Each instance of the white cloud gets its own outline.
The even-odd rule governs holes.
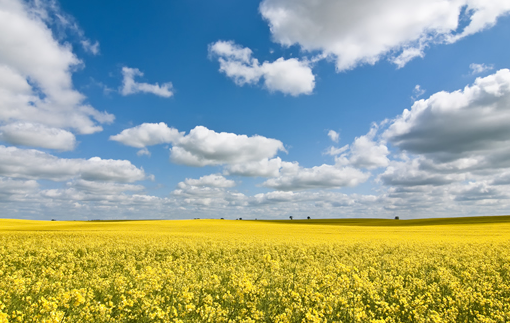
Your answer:
[[[337,132],[333,130],[329,130],[328,135],[331,140],[336,143],[338,143],[340,137],[338,132],[337,134]]]
[[[355,186],[366,181],[370,175],[362,172],[357,169],[350,167],[342,167],[323,164],[323,165],[310,168],[303,168],[296,163],[281,169],[279,177],[269,179],[262,184],[263,186],[283,191],[288,191],[308,189],[350,187]]]
[[[223,132],[219,133],[202,126],[197,126],[186,135],[174,128],[170,128],[164,123],[153,124],[148,122],[138,126],[124,130],[119,134],[110,137],[110,140],[118,141],[126,145],[138,148],[143,148],[147,146],[165,143],[170,143],[174,146],[170,149],[170,159],[177,164],[200,167],[208,165],[241,164],[253,162],[257,163],[274,156],[279,151],[285,151],[283,143],[278,140],[256,135],[250,137],[236,134]],[[143,150],[139,155],[147,153]]]
[[[357,168],[361,168],[374,169],[380,167],[384,167],[388,165],[389,161],[387,157],[389,155],[389,151],[384,140],[380,140],[376,141],[375,139],[378,129],[378,125],[374,123],[367,134],[356,138],[351,145],[346,145],[340,148],[331,147],[324,153],[328,155],[335,156],[335,161],[337,166],[353,166]]]
[[[423,162],[423,157],[405,161],[392,161],[383,173],[378,176],[377,180],[388,186],[402,186],[407,187],[424,186],[428,185],[435,186],[447,185],[464,180],[466,176],[459,174],[447,174],[426,170],[421,167],[421,163]]]
[[[90,40],[86,39],[81,41],[82,47],[83,45],[84,50],[94,55],[98,55],[99,53],[99,42],[97,41],[92,44]]]
[[[186,206],[192,206],[202,208],[206,207],[207,208],[233,206],[238,206],[245,205],[246,198],[244,194],[235,192],[228,191],[225,189],[235,186],[235,182],[217,174],[212,174],[201,177],[198,179],[191,179],[187,178],[184,182],[180,182],[177,189],[172,192],[172,196],[173,196],[181,200],[176,202]]]
[[[165,143],[171,143],[177,141],[182,137],[184,133],[180,133],[177,129],[168,127],[163,121],[159,123],[144,123],[136,127],[125,129],[119,134],[110,137],[109,139],[120,142],[126,145],[137,148],[144,148],[147,146],[155,145]]]
[[[85,206],[90,206],[95,204],[106,205],[112,204],[116,206],[123,203],[136,204],[134,201],[139,194],[128,195],[126,192],[137,192],[141,191],[145,188],[140,185],[124,184],[105,182],[93,182],[80,180],[67,183],[67,188],[61,189],[49,189],[43,190],[39,193],[42,198],[50,200],[54,203],[70,202],[75,205],[78,204],[82,207]]]
[[[0,201],[4,201],[13,199],[17,196],[24,196],[37,190],[39,186],[35,180],[15,180],[13,179],[0,177]]]
[[[151,155],[150,151],[146,148],[144,148],[140,149],[137,153],[136,152],[137,156],[141,156],[145,155],[149,157],[151,156]]]
[[[315,78],[307,61],[301,61],[294,58],[287,59],[279,58],[273,62],[266,61],[259,65],[258,59],[252,58],[252,51],[248,48],[243,48],[231,41],[219,41],[209,46],[209,51],[210,55],[217,56],[220,63],[220,71],[232,78],[237,85],[241,86],[245,84],[258,84],[260,79],[263,79],[265,88],[272,92],[277,91],[294,96],[302,94],[311,94],[315,86]]]
[[[13,147],[0,146],[0,175],[16,178],[37,179],[47,179],[57,181],[62,181],[77,178],[92,181],[133,182],[148,178],[143,169],[138,168],[126,160],[120,160],[102,159],[98,157],[94,157],[89,159],[69,159],[59,158],[49,154],[33,149],[21,149]]]
[[[251,202],[253,204],[269,204],[282,203],[295,202],[299,198],[304,196],[302,194],[290,191],[272,191],[274,192],[262,193],[256,194]]]
[[[105,194],[114,192],[137,191],[141,191],[145,189],[142,185],[124,184],[115,183],[109,182],[100,182],[90,181],[79,179],[71,183],[70,186],[82,190],[96,193],[97,194]]]
[[[198,179],[194,179],[186,178],[184,182],[180,182],[177,187],[183,188],[186,186],[201,186],[206,187],[227,188],[232,187],[236,185],[235,181],[229,180],[222,176],[217,174],[213,174],[209,175],[203,176]]]
[[[415,100],[419,97],[423,95],[426,91],[423,89],[422,89],[420,85],[416,85],[413,91],[412,99]]]
[[[414,47],[404,46],[401,53],[397,56],[390,59],[390,61],[396,65],[397,65],[397,68],[402,68],[409,62],[415,58],[419,57],[423,58],[425,55],[424,50],[426,46],[425,45],[425,40],[423,40],[418,42],[418,44]],[[368,62],[374,64],[376,61],[372,62]]]
[[[473,84],[454,92],[438,92],[428,98],[415,102],[410,110],[406,110],[389,124],[388,129],[382,134],[382,138],[401,150],[400,160],[392,160],[383,173],[378,176],[376,181],[384,185],[381,200],[389,210],[409,210],[423,214],[428,209],[437,214],[469,214],[478,215],[505,212],[510,205],[510,150],[510,132],[507,126],[510,121],[510,70],[502,69],[491,75],[481,78],[477,78]]]
[[[242,47],[236,44],[232,41],[218,41],[215,43],[209,45],[209,53],[214,54],[220,57],[224,57],[231,60],[236,61],[243,62],[241,63],[251,64],[254,59],[251,57],[252,53],[251,49]]]
[[[384,167],[388,165],[389,161],[387,157],[389,155],[389,151],[384,142],[375,142],[374,139],[378,129],[377,125],[373,125],[368,134],[360,137],[356,137],[350,148],[349,164],[357,168],[363,168],[372,169],[380,167]]]
[[[249,198],[249,205],[260,207],[266,205],[272,206],[281,205],[282,208],[294,208],[299,210],[306,216],[313,215],[319,212],[327,214],[327,209],[341,208],[353,217],[359,217],[360,214],[364,214],[374,208],[375,203],[380,202],[378,197],[371,195],[363,195],[353,194],[349,195],[341,193],[328,191],[320,191],[316,192],[306,191],[302,192],[280,191],[272,191],[274,192],[261,193]],[[357,215],[352,211],[356,209],[360,211]],[[334,214],[339,211],[333,211]]]
[[[138,168],[129,161],[125,160],[102,159],[99,157],[93,157],[86,160],[71,160],[82,164],[79,169],[81,178],[90,181],[103,181],[126,182],[133,182],[146,179],[151,177],[146,175],[143,168]]]
[[[280,157],[276,157],[271,159],[267,158],[262,159],[259,161],[244,163],[239,164],[227,165],[224,172],[227,175],[233,175],[255,177],[275,177],[279,176],[279,172],[282,167],[286,167],[294,163],[285,162],[280,159]]]
[[[198,199],[206,199],[209,201],[213,198],[217,199],[221,201],[220,203],[223,204],[222,200],[225,194],[225,190],[222,188],[203,186],[192,186],[186,185],[182,182],[180,187],[172,192],[173,195],[179,196],[187,198]],[[210,204],[208,202],[205,204]]]
[[[484,201],[486,202],[492,200],[506,200],[510,199],[510,192],[499,187],[491,186],[484,182],[471,182],[466,185],[456,188],[455,197],[455,201]]]
[[[502,0],[485,1],[481,0],[465,0],[460,2],[461,8],[467,5],[466,12],[473,12],[470,16],[470,23],[460,33],[448,36],[447,40],[452,43],[466,36],[474,34],[487,28],[489,28],[496,24],[498,18],[509,13],[510,9],[510,4],[508,1]]]
[[[224,211],[219,215],[225,217],[225,208],[229,206],[238,207],[247,204],[243,200],[245,199],[243,194],[239,193],[234,194],[218,188],[202,187],[196,187],[192,186],[185,190],[178,189],[172,192],[172,196],[178,199],[180,207],[193,207],[194,210],[198,209],[202,209],[206,211],[206,216],[211,217],[211,211],[217,208],[219,208]],[[194,217],[197,213],[193,212]]]
[[[494,67],[493,65],[479,64],[473,63],[468,67],[472,70],[471,74],[478,74],[482,73],[486,71],[492,70]]]
[[[477,78],[473,84],[455,92],[440,92],[433,94],[429,99],[416,101],[410,110],[405,109],[401,116],[397,117],[383,134],[383,138],[404,151],[416,154],[421,154],[437,163],[447,163],[457,160],[470,160],[489,169],[509,161],[510,157],[507,151],[510,141],[510,85],[510,70],[502,69],[492,75],[482,78]]]
[[[67,183],[67,186],[74,191],[78,191],[101,196],[108,195],[117,194],[122,192],[131,191],[136,191],[134,192],[143,191],[145,188],[141,185],[137,185],[120,183],[110,182],[103,182],[91,181],[80,179],[78,179]]]
[[[195,166],[199,167],[208,165],[237,164],[261,161],[266,158],[271,158],[279,151],[285,151],[282,142],[278,140],[256,135],[251,137],[223,132],[219,133],[202,126],[197,126],[186,135],[173,142],[173,146],[170,150],[171,154],[170,157],[173,162],[190,166]]]
[[[53,0],[37,0],[29,3],[28,10],[29,14],[36,16],[55,30],[55,37],[60,41],[70,38],[70,35],[74,36],[73,42],[78,41],[82,46],[85,51],[93,55],[99,55],[99,44],[98,40],[93,43],[86,37],[84,32],[80,27],[74,17],[62,11],[57,1]]]
[[[152,84],[135,82],[134,78],[137,76],[143,77],[142,72],[136,68],[122,67],[123,80],[123,84],[121,90],[121,94],[124,96],[141,92],[144,93],[151,93],[163,97],[167,98],[173,95],[171,82],[165,83],[160,86],[158,83]]]
[[[488,185],[487,181],[471,181],[467,183],[454,183],[441,185],[429,184],[422,184],[419,186],[403,186],[391,187],[385,194],[380,197],[380,202],[385,205],[385,209],[409,216],[409,209],[415,214],[423,217],[432,214],[435,216],[464,216],[471,215],[506,214],[506,211],[510,205],[510,191],[508,187],[500,186],[496,187]]]
[[[53,218],[65,220],[70,218],[70,213],[76,219],[90,220],[93,219],[140,219],[141,216],[146,219],[163,218],[168,218],[168,214],[175,202],[171,199],[141,194],[132,194],[114,191],[104,194],[100,194],[71,187],[64,189],[53,189],[43,190],[37,195],[33,196],[36,202],[29,203],[26,199],[23,203],[26,207],[17,209],[20,210],[27,209],[28,214],[42,214],[39,218],[46,219]]]
[[[270,91],[279,91],[285,94],[289,94],[293,96],[297,96],[301,94],[311,94],[315,86],[315,78],[307,62],[300,61],[294,58],[287,59],[279,58],[277,60],[271,63],[265,61],[260,68],[264,79],[264,86]]]
[[[40,147],[50,149],[55,149],[64,151],[73,150],[76,144],[76,138],[71,132],[61,129],[48,127],[40,124],[26,123],[12,123],[4,126],[0,126],[0,141],[4,141],[14,145],[18,145],[36,147]]]
[[[492,179],[490,184],[495,185],[510,185],[510,170],[499,174]]]
[[[498,17],[507,14],[510,10],[510,2],[505,0],[483,1],[460,0],[456,1],[436,0],[418,0],[414,1],[400,0],[372,0],[356,1],[320,0],[316,1],[302,0],[264,0],[260,6],[261,15],[268,21],[274,41],[286,46],[297,44],[303,49],[309,51],[319,50],[325,55],[329,55],[335,58],[338,71],[348,70],[362,64],[373,64],[386,55],[393,55],[392,59],[400,68],[413,58],[423,56],[426,47],[434,43],[452,43],[464,37],[478,32],[495,24]],[[469,14],[469,23],[463,30],[458,31],[460,19],[467,19],[461,13]]]
[[[345,152],[349,149],[349,145],[345,145],[339,148],[333,146],[329,147],[330,148],[323,153],[329,155],[334,156],[339,155]]]
[[[68,44],[60,44],[44,20],[46,14],[44,6],[38,6],[38,2],[31,2],[27,3],[15,0],[5,0],[0,3],[0,107],[0,123],[7,124],[17,122],[37,123],[54,128],[69,128],[81,134],[88,134],[103,130],[100,123],[110,123],[114,121],[114,116],[104,112],[99,112],[92,107],[83,103],[85,97],[73,88],[71,73],[73,69],[83,64],[74,54]]]

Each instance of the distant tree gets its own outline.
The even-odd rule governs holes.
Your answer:
[[[51,221],[56,221],[56,219],[51,219]]]
[[[397,216],[396,215],[395,220],[399,220],[399,216]]]
[[[242,220],[242,218],[239,218],[239,220]]]
[[[307,220],[310,220],[312,218],[309,216],[308,215]]]
[[[221,220],[224,220],[224,218],[221,218]]]
[[[290,220],[293,220],[293,216],[289,216]]]

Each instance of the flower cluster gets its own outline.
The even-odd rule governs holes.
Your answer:
[[[266,223],[251,221],[199,221],[140,222],[101,224],[76,222],[73,227],[55,227],[55,231],[5,229],[0,221],[0,323],[14,322],[334,322],[510,322],[510,234],[510,224],[495,226],[462,226],[390,228],[352,227]]]

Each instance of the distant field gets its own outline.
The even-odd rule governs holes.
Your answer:
[[[0,231],[9,231],[13,230],[17,231],[66,230],[100,230],[98,229],[112,230],[133,229],[135,230],[173,228],[186,228],[190,225],[181,225],[181,223],[208,221],[216,221],[211,219],[195,220],[104,220],[82,221],[47,221],[4,219],[0,219]],[[256,221],[260,223],[289,224],[303,224],[326,225],[351,226],[387,226],[391,227],[408,226],[451,225],[480,224],[487,224],[510,223],[510,215],[502,216],[489,216],[467,217],[441,218],[411,219],[402,219],[398,220],[392,219],[363,218],[355,219],[316,219],[256,220],[251,219],[241,220],[247,222]],[[232,220],[217,220],[224,224]],[[201,227],[193,225],[196,228]]]
[[[436,225],[447,225],[470,224],[479,224],[510,223],[510,216],[506,215],[507,216],[489,216],[467,217],[445,218],[434,218],[401,220],[389,219],[315,219],[305,220],[301,219],[297,220],[292,220],[290,223],[296,224],[314,224],[331,225],[354,226],[413,226]],[[289,223],[289,221],[290,220],[265,220],[267,221],[279,223]]]
[[[0,323],[15,322],[349,322],[510,322],[510,216],[411,220],[346,219],[265,221],[193,220],[171,221],[46,221],[0,220]]]

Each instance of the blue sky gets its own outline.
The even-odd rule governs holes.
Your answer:
[[[152,218],[252,218],[361,217],[400,218],[508,214],[510,207],[510,97],[510,4],[506,1],[446,1],[365,0],[356,2],[327,0],[199,1],[101,2],[0,0],[0,217],[41,219]]]

